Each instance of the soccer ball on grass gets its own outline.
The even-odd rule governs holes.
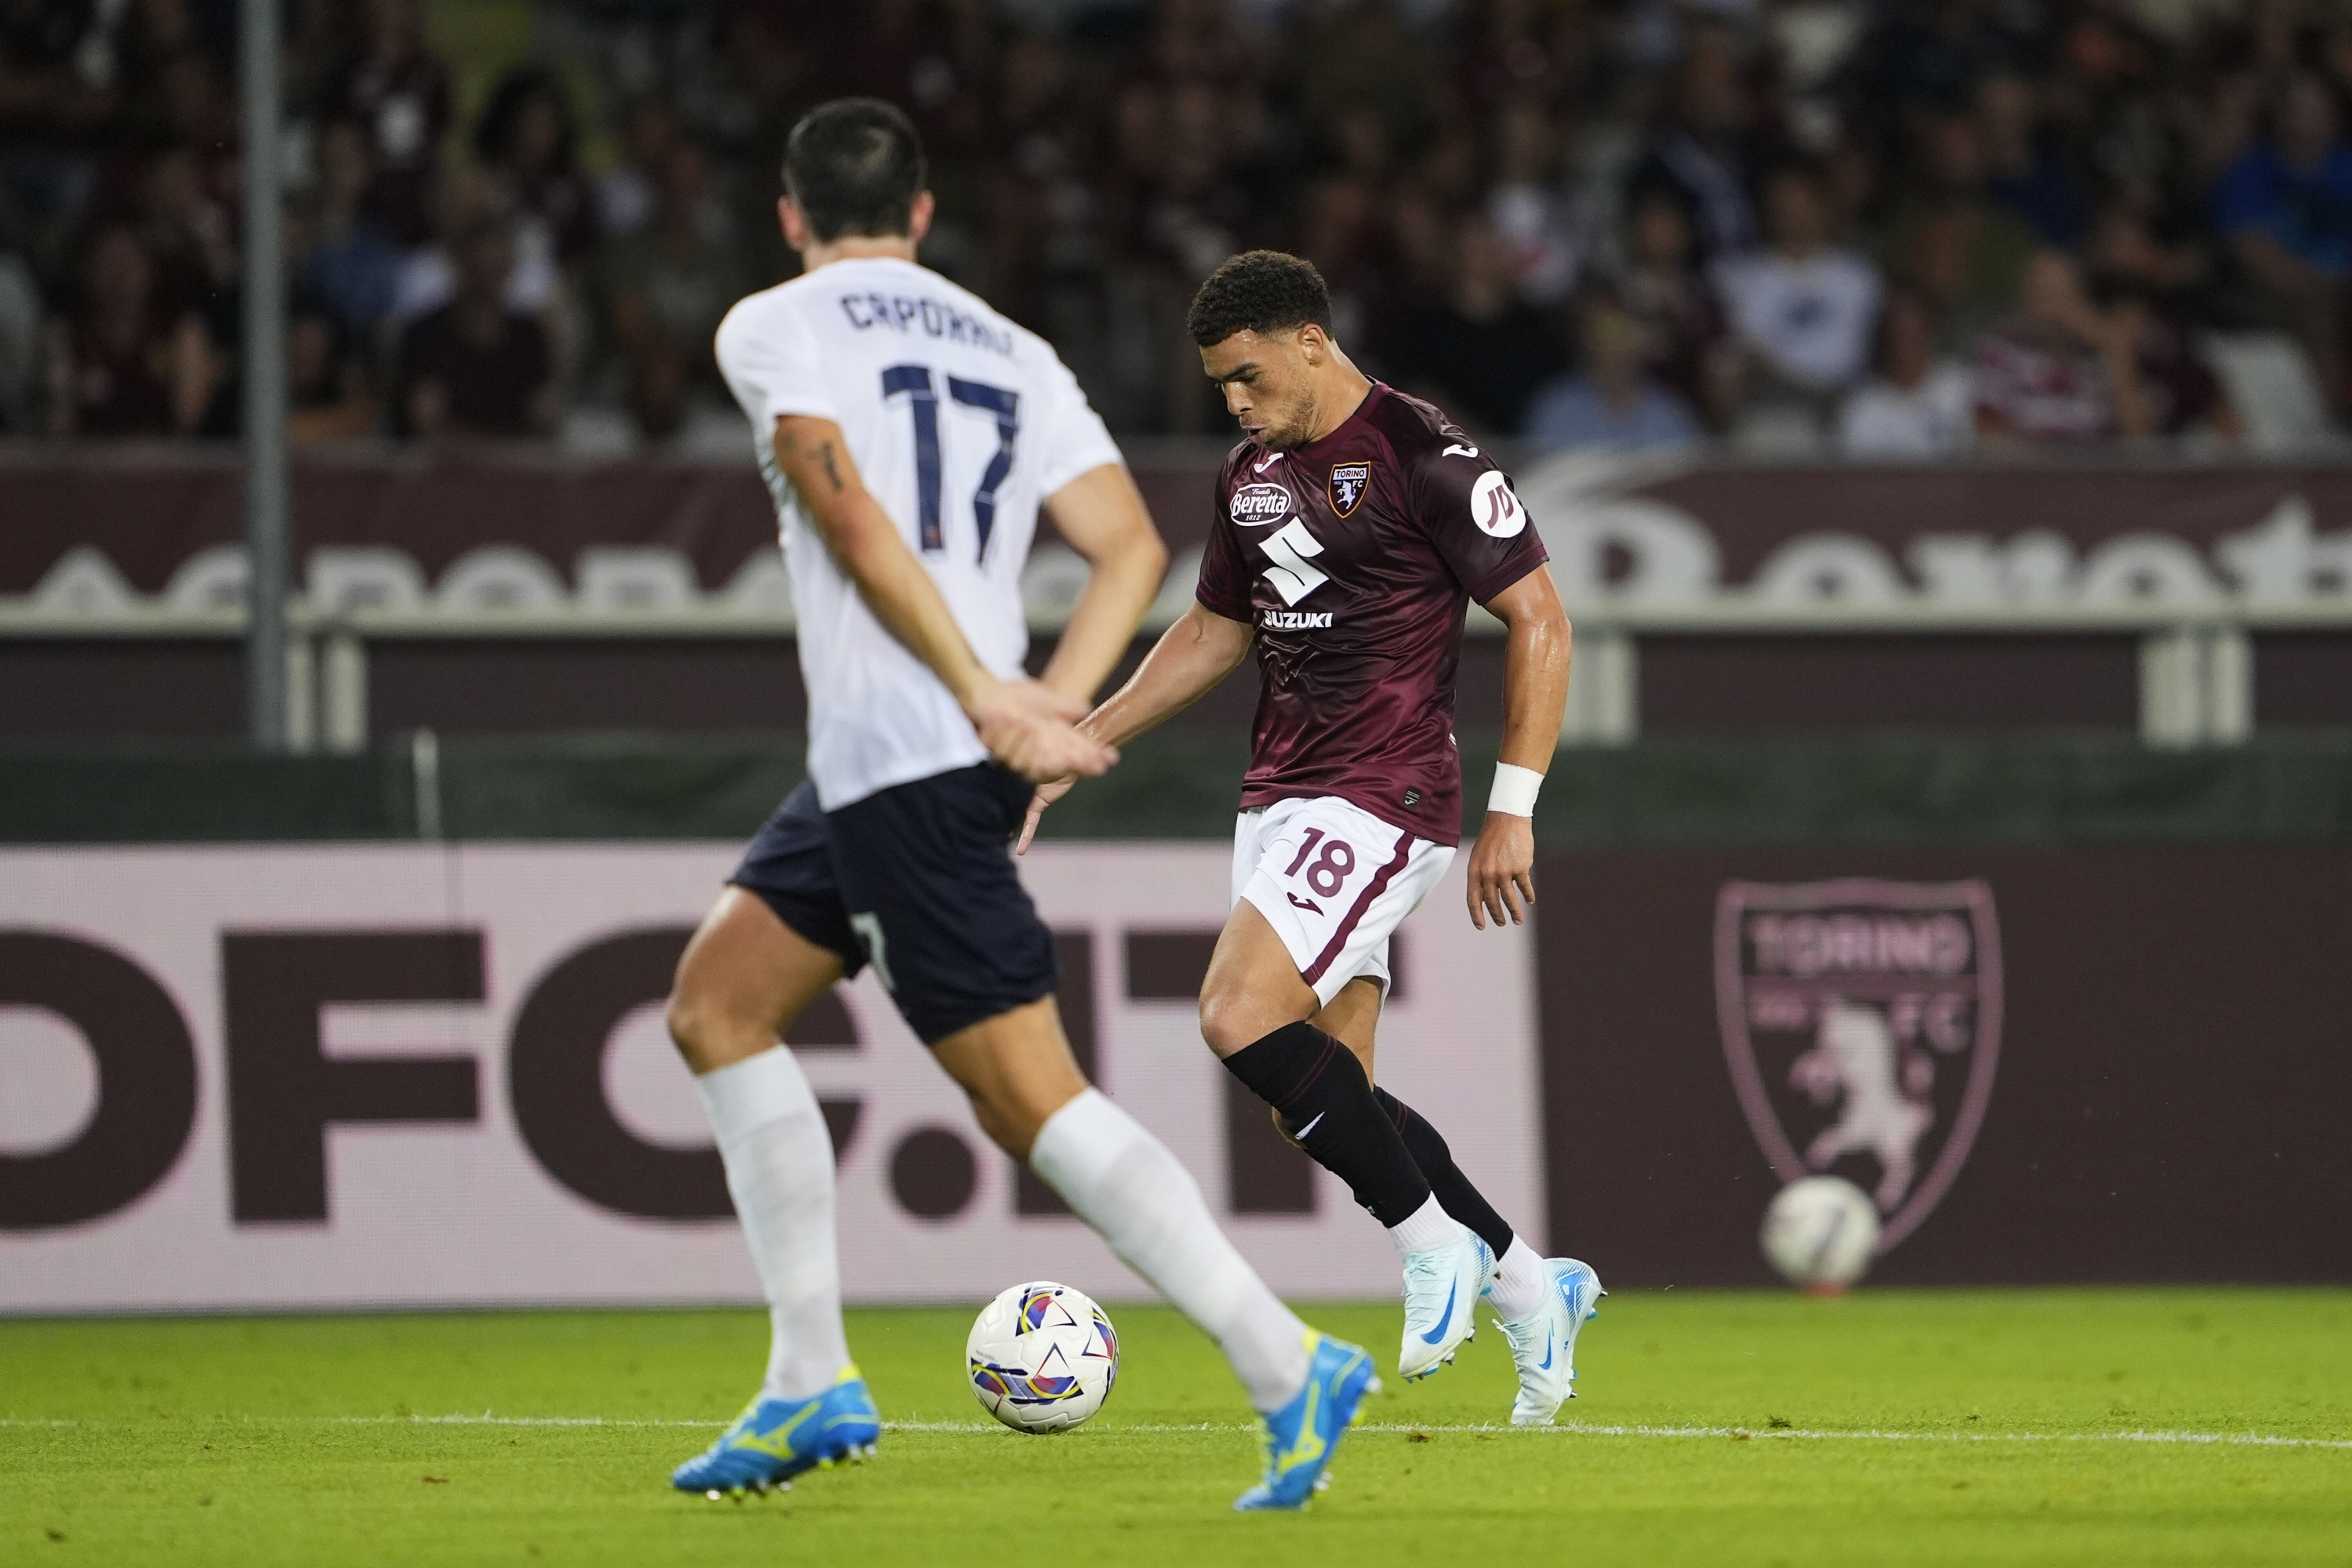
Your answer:
[[[1833,1175],[1814,1175],[1788,1184],[1772,1199],[1765,1215],[1760,1240],[1765,1256],[1781,1274],[1813,1295],[1836,1295],[1859,1279],[1868,1266],[1880,1232],[1878,1215],[1870,1199],[1855,1184]]]
[[[1048,1281],[1018,1285],[1001,1293],[979,1313],[967,1342],[968,1375],[981,1406],[1007,1426],[1031,1435],[1066,1430],[1086,1421],[1101,1407],[1115,1382],[1119,1363],[1118,1341],[1107,1313],[1088,1297],[1072,1288]]]

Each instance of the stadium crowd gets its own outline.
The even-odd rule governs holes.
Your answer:
[[[2352,410],[2352,4],[2315,0],[286,0],[284,146],[296,439],[557,438],[583,448],[736,426],[710,357],[711,329],[736,297],[791,270],[772,215],[783,132],[816,100],[866,92],[900,103],[926,136],[940,215],[924,258],[1055,342],[1116,430],[1181,435],[1224,428],[1181,323],[1197,281],[1236,248],[1276,246],[1311,257],[1333,284],[1339,337],[1376,374],[1436,397],[1475,431],[1552,447],[1644,447],[1719,438],[1743,450],[1927,457],[1974,447],[2143,440],[2218,450],[2242,437],[2215,346],[2252,339],[2290,353],[2332,415]],[[0,429],[50,437],[235,434],[240,152],[234,89],[236,0],[0,0]]]

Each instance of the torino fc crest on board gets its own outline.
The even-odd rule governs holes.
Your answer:
[[[1769,1161],[1784,1182],[1827,1171],[1844,1176],[1873,1195],[1884,1221],[1878,1249],[1883,1254],[1916,1229],[1950,1187],[1981,1123],[1993,1082],[2001,1022],[2001,966],[1991,893],[1986,883],[1916,884],[1857,879],[1801,884],[1727,883],[1719,893],[1716,933],[1717,1005],[1731,1076],[1747,1119]]]
[[[1370,464],[1366,463],[1338,464],[1331,469],[1328,480],[1328,494],[1334,512],[1343,518],[1352,513],[1360,501],[1369,485]]]

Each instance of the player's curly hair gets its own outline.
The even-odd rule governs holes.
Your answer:
[[[1189,310],[1187,328],[1195,343],[1205,348],[1244,331],[1265,334],[1295,330],[1310,322],[1329,332],[1332,323],[1330,299],[1324,278],[1310,261],[1286,253],[1260,249],[1237,254],[1224,262],[1202,284]]]

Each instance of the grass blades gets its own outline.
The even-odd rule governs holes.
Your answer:
[[[0,1560],[12,1563],[613,1563],[1242,1561],[1263,1552],[1296,1563],[1445,1563],[1528,1550],[1622,1563],[2217,1563],[2352,1562],[2352,1291],[2170,1289],[1863,1292],[1839,1301],[1738,1293],[1615,1293],[1580,1343],[1580,1396],[1551,1431],[1510,1431],[1508,1351],[1489,1327],[1445,1373],[1408,1388],[1392,1376],[1336,1460],[1332,1486],[1304,1518],[1234,1517],[1230,1501],[1254,1477],[1257,1445],[1236,1386],[1210,1345],[1165,1308],[1114,1307],[1126,1361],[1103,1415],[1072,1435],[1023,1438],[984,1417],[961,1382],[967,1309],[856,1311],[850,1338],[890,1427],[874,1463],[812,1474],[778,1499],[717,1504],[668,1492],[665,1477],[739,1408],[764,1360],[765,1315],[749,1311],[599,1312],[0,1322]],[[1398,1317],[1391,1305],[1315,1307],[1310,1321],[1366,1344],[1392,1370]]]

